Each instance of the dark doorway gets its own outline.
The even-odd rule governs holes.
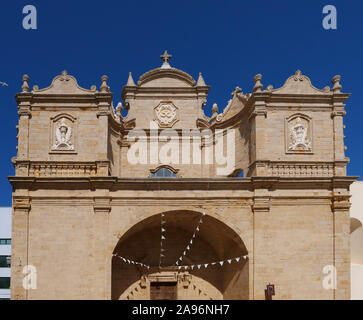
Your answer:
[[[150,289],[150,300],[176,300],[177,298],[177,283],[175,282],[151,282]]]

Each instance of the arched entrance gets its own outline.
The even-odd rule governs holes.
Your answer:
[[[247,249],[239,235],[227,225],[213,217],[192,211],[172,211],[163,213],[164,231],[163,249],[160,269],[161,214],[154,215],[138,223],[131,228],[121,237],[114,250],[112,261],[112,299],[248,299],[249,280],[248,259],[236,258],[247,255]],[[202,217],[202,221],[193,242],[186,254],[183,254],[192,237]],[[182,254],[184,260],[179,264],[189,268],[180,268],[176,263]],[[139,264],[150,265],[149,269]],[[128,259],[126,263],[121,257]]]

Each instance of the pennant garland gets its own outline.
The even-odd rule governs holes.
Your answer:
[[[150,269],[150,266],[142,263],[131,260],[118,255],[119,254],[114,254],[112,255],[119,258],[125,263],[137,265],[141,265],[139,266],[143,267],[147,269]]]
[[[178,266],[178,270],[182,270],[182,269],[186,270],[190,269],[192,270],[195,268],[200,270],[203,265],[205,269],[206,268],[209,266],[215,265],[218,264],[221,266],[223,266],[227,261],[230,265],[233,261],[236,261],[238,263],[241,259],[242,258],[243,260],[247,260],[248,256],[246,255],[229,259],[220,261],[208,263],[203,264],[193,265],[185,266],[187,265],[182,266]]]
[[[193,234],[192,238],[189,242],[182,254],[179,258],[175,263],[175,265],[179,265],[179,263],[181,263],[183,259],[183,256],[186,256],[191,247],[191,246],[193,243],[194,238],[196,237],[196,233],[200,231],[200,226],[203,222],[203,216],[207,215],[203,212],[199,222]]]
[[[165,235],[166,231],[165,222],[166,224],[165,218],[165,214],[163,213],[161,213],[161,235],[160,246],[160,250],[159,267],[160,267],[162,262],[162,258],[166,257],[165,256],[164,251],[165,253],[165,249],[163,247],[163,240],[166,240],[166,236]]]

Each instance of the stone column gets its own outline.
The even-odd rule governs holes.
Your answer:
[[[346,113],[345,110],[345,105],[344,103],[349,96],[348,94],[341,93],[342,86],[340,84],[340,76],[336,76],[331,80],[334,85],[332,90],[333,92],[333,111],[331,115],[333,122],[334,151],[335,171],[335,176],[346,176],[346,166],[349,160],[345,156],[344,135],[343,126],[343,118]]]
[[[26,196],[13,196],[12,228],[12,245],[11,268],[11,300],[24,300],[28,298],[28,294],[23,285],[23,280],[25,276],[22,272],[24,267],[28,264],[28,256],[29,214],[31,208],[30,199]]]
[[[109,197],[94,197],[93,235],[93,244],[92,248],[93,260],[93,273],[92,280],[91,278],[93,291],[92,298],[97,299],[111,299],[111,268],[112,252],[109,252],[108,244],[109,218],[109,214],[111,210],[110,199]]]
[[[263,258],[265,253],[263,251],[264,244],[256,241],[259,240],[264,239],[263,235],[265,231],[264,228],[264,222],[270,213],[270,193],[267,186],[255,181],[255,187],[252,206],[253,218],[253,248],[252,257],[249,253],[250,283],[250,300],[265,300],[264,291],[265,282],[261,279],[261,275],[265,267]],[[262,259],[257,258],[261,256]]]
[[[349,195],[346,194],[348,190],[345,190],[345,194],[340,190],[334,189],[333,193],[334,195],[332,201],[333,227],[333,259],[337,274],[336,273],[337,279],[336,288],[334,291],[334,299],[339,300],[350,299],[350,293],[351,289],[350,282],[350,271],[351,267],[350,262],[350,218],[349,207],[350,209]]]
[[[266,100],[269,98],[270,94],[269,92],[262,91],[262,85],[260,81],[262,77],[261,75],[256,75],[254,79],[255,85],[253,92],[252,98],[254,101],[254,108],[249,118],[251,122],[251,136],[250,141],[252,146],[251,150],[250,161],[249,176],[267,176],[267,167],[264,162],[266,158],[265,153],[265,143],[266,139],[265,135],[266,133],[266,119],[267,115]]]

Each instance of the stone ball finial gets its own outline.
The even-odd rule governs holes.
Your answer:
[[[339,75],[337,75],[332,78],[333,87],[332,89],[333,93],[340,93],[342,88],[341,83],[340,85],[341,76]]]
[[[117,105],[116,110],[116,115],[119,117],[121,117],[123,109],[122,103],[120,101]]]
[[[28,82],[29,82],[30,79],[28,75],[24,74],[22,78],[23,82],[22,88],[22,92],[28,92],[30,91]]]
[[[212,116],[214,116],[218,115],[218,113],[219,109],[217,104],[215,102],[212,107]]]
[[[253,89],[253,92],[261,92],[263,87],[263,86],[262,82],[261,84],[262,76],[261,74],[257,74],[254,78],[255,85]]]
[[[104,74],[101,78],[102,83],[100,87],[100,92],[109,92],[109,88],[107,84],[108,78],[109,77],[105,75]]]

